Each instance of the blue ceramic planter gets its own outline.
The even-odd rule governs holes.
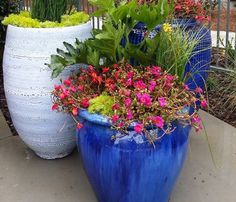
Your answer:
[[[182,168],[186,155],[188,147],[188,140],[190,127],[184,127],[180,124],[176,125],[176,129],[173,134],[164,136],[160,141],[156,142],[156,147],[151,146],[144,137],[131,130],[128,137],[117,139],[115,141],[111,140],[112,136],[120,133],[110,129],[110,124],[107,119],[99,115],[94,114],[90,114],[86,111],[79,111],[79,120],[83,123],[84,127],[77,132],[77,142],[83,161],[85,170],[99,202],[168,202],[169,198],[178,176]]]
[[[178,26],[183,27],[186,31],[190,31],[190,34],[199,39],[199,43],[193,52],[192,56],[191,56],[190,60],[185,69],[185,75],[187,75],[188,80],[187,78],[186,84],[188,84],[190,89],[193,90],[198,86],[202,88],[203,89],[205,89],[205,83],[207,79],[211,61],[211,44],[212,46],[211,34],[210,30],[206,27],[199,25],[195,19],[177,19],[172,22],[172,26]],[[145,32],[145,24],[141,22],[134,27],[134,31],[130,34],[129,38],[130,42],[134,44],[138,44],[141,43],[144,38]],[[158,25],[153,33],[155,36],[155,32],[159,31],[161,27],[162,26]],[[149,37],[152,37],[152,33],[151,36]]]

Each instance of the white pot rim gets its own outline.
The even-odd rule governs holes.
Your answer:
[[[45,31],[46,32],[51,31],[56,32],[54,31],[64,30],[68,29],[68,30],[76,28],[82,28],[92,24],[91,20],[88,21],[88,22],[72,26],[59,27],[45,28],[40,28],[24,27],[20,27],[13,25],[9,24],[7,27],[13,30],[16,29],[14,30],[18,30],[27,31],[25,30],[32,31],[43,31],[41,32]]]

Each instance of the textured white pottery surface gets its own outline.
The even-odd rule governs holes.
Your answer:
[[[51,70],[44,64],[50,62],[50,54],[56,54],[56,48],[64,49],[63,42],[65,41],[69,43],[74,44],[76,38],[84,40],[90,36],[90,32],[92,27],[90,22],[76,26],[60,28],[24,28],[8,26],[3,62],[4,82],[4,87],[9,109],[13,123],[18,133],[27,146],[31,148],[39,156],[46,159],[50,159],[61,158],[71,153],[76,146],[75,135],[75,124],[70,116],[52,111],[51,91],[53,90],[54,84],[59,83],[59,79],[51,80]],[[70,74],[71,70],[65,70],[60,77],[65,78]]]

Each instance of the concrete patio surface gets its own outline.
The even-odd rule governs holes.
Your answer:
[[[8,134],[4,134],[3,124],[5,124],[0,117],[0,202],[96,202],[96,199],[82,167],[81,159],[76,151],[68,157],[63,159],[50,161],[41,159],[37,156],[23,144],[19,137],[8,136]],[[171,198],[170,202],[236,202],[236,129],[204,112],[201,112],[211,144],[216,165],[213,164],[204,134],[196,134],[193,131],[191,137],[190,151],[182,173],[179,179]]]

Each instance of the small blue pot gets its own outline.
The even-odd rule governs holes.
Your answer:
[[[201,25],[194,19],[177,19],[172,21],[172,26],[178,26],[186,30],[191,32],[189,33],[197,39],[199,39],[199,43],[193,52],[189,62],[185,69],[185,74],[187,77],[186,83],[192,91],[197,87],[202,87],[200,88],[205,89],[205,84],[207,79],[211,61],[211,55],[212,51],[211,47],[212,45],[211,32],[208,28]],[[138,44],[142,42],[146,31],[145,24],[140,21],[134,28],[134,30],[130,33],[129,38],[130,42],[134,44]],[[158,25],[155,30],[150,36],[151,37],[160,30],[161,26],[162,25]]]
[[[168,202],[170,195],[183,166],[188,148],[189,138],[190,126],[184,127],[180,124],[176,125],[176,130],[170,135],[166,135],[160,140],[155,143],[155,148],[149,144],[144,136],[136,133],[133,130],[129,131],[129,135],[115,140],[111,140],[113,135],[119,134],[119,131],[111,130],[109,121],[101,115],[91,114],[84,110],[80,110],[79,114],[79,118],[84,127],[77,132],[77,142],[83,161],[85,170],[99,202]],[[164,132],[158,132],[159,135]]]

